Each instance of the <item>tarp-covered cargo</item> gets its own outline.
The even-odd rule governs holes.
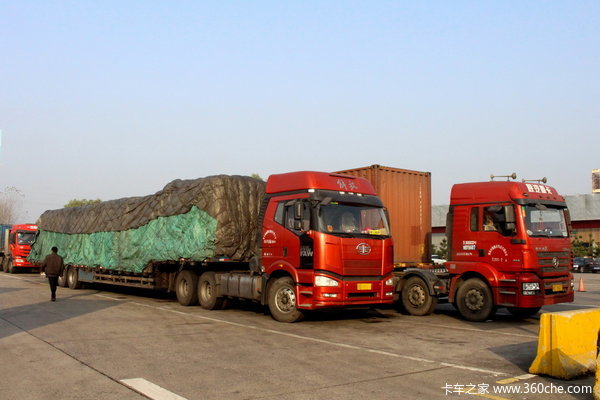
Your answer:
[[[264,181],[249,177],[220,175],[192,180],[175,180],[154,195],[119,199],[86,206],[47,211],[38,219],[39,233],[28,259],[33,262],[40,262],[56,245],[66,264],[81,265],[141,273],[148,264],[183,259],[202,261],[221,256],[238,261],[247,261],[259,253],[258,232],[260,228],[258,218],[265,187]]]

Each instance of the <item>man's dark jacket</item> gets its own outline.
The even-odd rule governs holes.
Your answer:
[[[52,277],[63,276],[64,266],[63,258],[56,253],[52,252],[52,253],[46,256],[42,265],[42,271],[44,271],[47,276]]]

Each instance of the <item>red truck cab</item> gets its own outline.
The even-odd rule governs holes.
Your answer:
[[[449,261],[445,264],[450,276],[448,295],[449,299],[467,320],[480,321],[489,318],[497,307],[507,307],[514,315],[525,316],[536,314],[543,305],[570,302],[574,299],[571,246],[569,234],[570,224],[567,206],[563,197],[552,187],[540,183],[500,182],[489,182],[457,184],[453,186],[447,224],[447,233],[450,251]]]
[[[14,225],[8,229],[3,233],[4,239],[2,245],[2,268],[5,272],[14,273],[19,269],[32,268],[37,267],[26,260],[31,250],[31,245],[35,239],[37,230],[37,226],[32,224],[21,224],[19,225]]]
[[[362,178],[318,172],[295,172],[270,176],[267,183],[262,222],[262,271],[268,278],[268,305],[275,319],[290,322],[301,319],[303,311],[337,307],[362,306],[392,303],[394,291],[393,268],[393,246],[386,213],[382,203],[369,182]]]

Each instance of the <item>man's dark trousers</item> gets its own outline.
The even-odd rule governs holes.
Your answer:
[[[55,301],[56,297],[56,291],[58,284],[58,276],[47,276],[48,279],[51,291],[51,297],[52,301]]]

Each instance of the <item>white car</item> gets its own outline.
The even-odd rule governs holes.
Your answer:
[[[443,264],[448,261],[446,259],[442,259],[439,255],[433,254],[431,257],[434,264],[437,265],[443,265]]]

